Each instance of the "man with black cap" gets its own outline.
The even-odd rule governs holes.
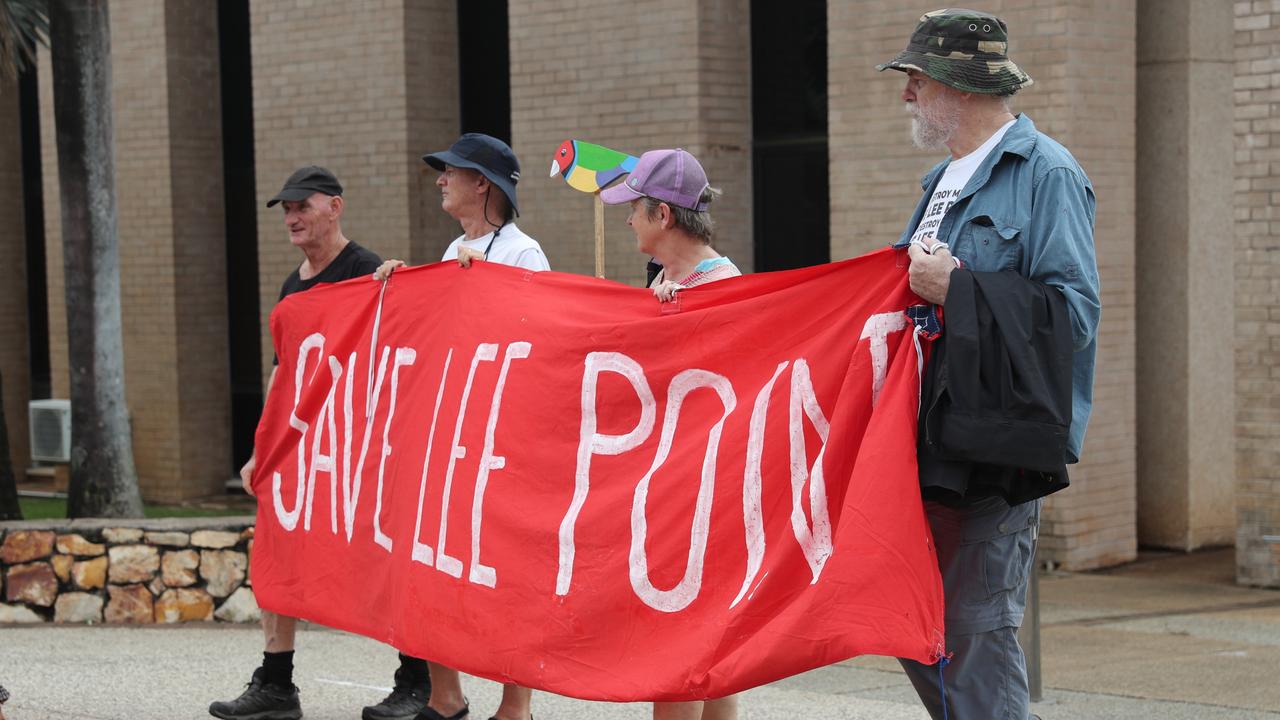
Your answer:
[[[266,203],[268,208],[283,203],[284,222],[289,231],[292,244],[304,253],[303,262],[284,280],[279,299],[296,292],[306,291],[318,284],[335,282],[370,275],[380,264],[379,256],[344,237],[340,223],[344,207],[341,184],[329,170],[318,166],[306,166],[292,173],[279,193]],[[262,609],[261,620],[265,642],[263,665],[255,671],[246,690],[233,701],[211,703],[210,715],[227,720],[295,720],[302,715],[297,689],[292,682],[293,660],[297,620]],[[395,673],[395,686],[391,694],[377,705],[365,707],[362,716],[365,720],[411,720],[425,705],[430,692],[430,682],[425,661],[401,654],[401,668]],[[251,457],[240,472],[245,492],[253,494],[250,483],[257,455]],[[269,393],[278,368],[274,366],[267,387]]]
[[[463,233],[448,246],[441,261],[457,260],[462,267],[469,267],[473,259],[494,262],[534,271],[550,270],[549,263],[538,242],[521,231],[513,221],[518,214],[516,186],[521,174],[516,155],[505,142],[485,134],[465,133],[448,150],[424,155],[423,161],[441,173],[435,185],[440,188],[442,209],[461,223]],[[469,714],[469,706],[462,691],[459,671],[429,662],[432,692],[429,703],[418,716],[418,720],[459,720]],[[505,683],[500,704],[491,720],[527,720],[531,718],[531,689]],[[374,275],[375,279],[384,279],[404,263],[399,260],[387,260]]]
[[[1007,55],[1007,27],[1000,18],[974,10],[945,9],[923,15],[903,52],[877,69],[894,69],[908,74],[902,98],[911,117],[913,142],[922,149],[947,150],[951,154],[924,177],[922,197],[896,246],[909,248],[911,288],[924,300],[947,309],[946,319],[955,325],[963,308],[964,290],[982,283],[1006,283],[1008,295],[987,297],[994,305],[1020,292],[1065,309],[1061,341],[1071,361],[1054,364],[1069,386],[1070,428],[1059,436],[1063,486],[1066,463],[1077,462],[1089,414],[1100,307],[1093,232],[1095,202],[1092,184],[1068,150],[1036,129],[1029,116],[1010,113],[1009,97],[1033,82]],[[1008,491],[1010,478],[1045,477],[1006,462],[1007,455],[984,461],[937,459],[928,447],[919,453],[922,488],[944,585],[946,642],[951,664],[941,667],[901,661],[924,704],[933,718],[1028,720],[1029,698],[1025,662],[1015,634],[1022,621],[1040,514],[1040,490],[1020,497]],[[923,469],[941,466],[946,473],[959,473],[962,481],[948,488],[934,483]],[[944,327],[942,343],[957,358],[961,346],[948,343]],[[1050,367],[1033,368],[1046,376]]]

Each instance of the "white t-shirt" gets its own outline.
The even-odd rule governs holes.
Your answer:
[[[524,233],[513,223],[509,223],[502,227],[495,240],[493,232],[472,240],[466,240],[465,235],[459,237],[452,242],[443,255],[442,261],[452,261],[457,259],[458,249],[462,246],[483,253],[488,249],[487,261],[538,271],[550,270],[549,263],[538,242]]]
[[[928,237],[935,237],[941,222],[947,211],[956,201],[973,174],[1016,121],[1016,119],[1008,122],[1000,128],[978,148],[961,158],[951,160],[938,183],[915,232],[912,237],[912,242]]]

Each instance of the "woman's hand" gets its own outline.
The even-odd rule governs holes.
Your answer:
[[[684,286],[674,281],[665,281],[653,286],[652,290],[655,296],[660,302],[670,302],[675,299],[677,291],[684,289]]]
[[[406,264],[400,260],[392,259],[386,261],[379,266],[373,275],[373,279],[377,281],[386,281],[391,275],[395,268],[401,267]]]

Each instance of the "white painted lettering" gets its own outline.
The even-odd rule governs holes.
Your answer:
[[[299,432],[297,483],[294,506],[290,511],[285,509],[281,493],[282,477],[279,472],[273,472],[272,479],[273,508],[282,527],[287,531],[293,531],[296,527],[305,497],[305,486],[307,471],[305,438],[310,425],[302,420],[296,414],[302,390],[306,364],[311,351],[318,351],[323,356],[324,336],[319,333],[313,333],[303,340],[299,348],[298,362],[295,373],[295,398],[289,421],[290,426]],[[321,363],[316,365],[316,372],[319,368]]]
[[[792,490],[791,522],[795,536],[811,569],[813,584],[817,582],[823,566],[833,549],[823,467],[825,448],[829,433],[829,423],[818,404],[806,360],[802,358],[793,363],[789,412],[790,451]],[[807,455],[802,416],[802,411],[816,430],[822,444],[811,468],[806,467]],[[801,497],[806,478],[809,482],[809,500],[812,528],[805,519]]]
[[[581,396],[582,417],[576,463],[574,496],[559,528],[559,564],[556,587],[556,595],[566,595],[570,588],[576,549],[574,536],[576,521],[588,495],[590,463],[593,455],[618,455],[639,446],[652,432],[656,416],[656,403],[641,366],[633,359],[623,354],[614,352],[591,352],[585,359]],[[640,418],[635,428],[622,435],[597,433],[597,387],[599,375],[604,372],[612,372],[623,376],[632,386],[641,406]]]
[[[447,554],[445,546],[450,491],[457,460],[466,457],[466,448],[459,444],[464,418],[478,363],[495,360],[498,344],[483,343],[478,345],[471,364],[458,408],[449,461],[445,475],[437,549],[436,567],[442,571],[459,579],[462,573],[462,564],[460,560]]]
[[[759,392],[754,404],[749,429],[743,485],[743,510],[747,558],[745,578],[739,592],[729,607],[734,607],[744,598],[760,570],[766,546],[761,499],[762,491],[761,465],[764,445],[767,412],[775,382],[788,365],[788,361],[780,362],[772,376]]]
[[[337,531],[336,512],[336,487],[338,480],[334,456],[337,452],[336,420],[334,407],[336,390],[343,371],[341,364],[333,356],[329,356],[328,360],[332,381],[324,403],[317,418],[318,427],[313,441],[310,470],[308,476],[307,500],[304,518],[304,531],[310,531],[313,506],[315,496],[314,488],[317,474],[321,472],[328,473],[330,480],[330,490],[331,530],[335,535]],[[328,433],[328,455],[321,455],[319,451],[326,429]]]
[[[875,406],[886,379],[888,366],[888,350],[887,337],[890,333],[904,330],[906,326],[906,314],[900,311],[899,312],[876,314],[868,317],[859,339],[869,339],[873,375],[872,384],[872,408]]]
[[[381,515],[383,500],[384,477],[386,460],[392,453],[392,448],[389,442],[389,434],[396,407],[396,401],[398,394],[398,380],[401,367],[413,365],[416,360],[416,351],[412,348],[397,346],[391,380],[391,395],[388,413],[384,426],[380,461],[379,464],[375,511],[373,521],[374,541],[388,552],[392,551],[392,540],[381,529]],[[372,412],[369,419],[372,420]]]
[[[348,454],[344,469],[344,488],[348,491],[344,503],[344,512],[345,528],[348,542],[352,539],[355,515],[363,482],[364,468],[370,444],[373,421],[380,400],[391,348],[384,345],[378,365],[376,380],[369,396],[369,404],[366,410],[366,418],[361,449],[355,469],[353,486],[349,479],[350,467]],[[349,409],[351,403],[350,380],[354,375],[354,364],[348,374],[348,389],[345,395]],[[368,371],[373,372],[372,355]],[[348,423],[348,441],[350,436],[350,427]]]
[[[508,345],[505,354],[493,396],[486,426],[484,445],[479,463],[473,500],[472,513],[471,562],[469,577],[470,582],[492,588],[496,587],[496,571],[493,567],[482,565],[480,558],[480,547],[483,500],[490,472],[505,467],[506,458],[494,455],[495,435],[501,402],[510,366],[513,360],[527,358],[532,350],[529,342],[516,342]]]
[[[638,484],[634,493],[631,519],[630,578],[633,590],[642,601],[657,610],[670,613],[682,610],[695,600],[700,591],[708,537],[718,449],[723,425],[736,406],[736,396],[728,378],[705,370],[691,369],[681,372],[671,381],[658,449],[651,467]],[[658,590],[650,581],[646,546],[647,530],[646,503],[651,478],[666,460],[671,448],[681,407],[686,397],[692,390],[708,386],[718,394],[725,408],[722,417],[710,428],[690,535],[690,543],[684,576],[671,590]]]
[[[453,352],[451,347],[447,353],[443,366],[429,433],[427,437],[427,447],[422,469],[414,534],[411,556],[413,561],[432,567],[434,563],[434,552],[432,547],[420,541],[422,520],[422,513],[427,482],[428,468],[432,455],[433,442],[436,431],[439,413],[446,385],[446,380]]]

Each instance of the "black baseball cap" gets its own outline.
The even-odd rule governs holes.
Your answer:
[[[477,170],[504,193],[516,215],[519,215],[515,188],[520,176],[519,163],[512,149],[504,142],[489,135],[478,133],[465,133],[448,150],[425,155],[422,160],[438,171],[445,171],[446,165]]]
[[[342,196],[343,188],[335,176],[328,169],[318,166],[312,165],[300,168],[293,173],[286,181],[279,193],[266,203],[268,208],[272,207],[282,201],[302,201],[317,192],[332,196]]]

